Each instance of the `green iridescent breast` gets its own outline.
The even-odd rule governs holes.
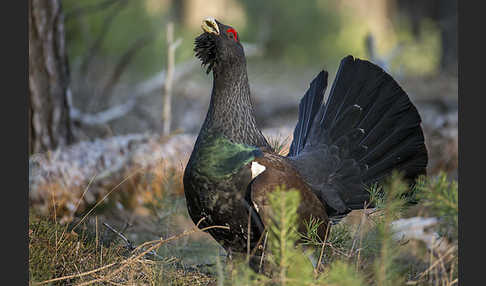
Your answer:
[[[195,167],[198,173],[216,180],[226,179],[237,173],[241,168],[263,154],[257,147],[232,142],[224,137],[222,136],[211,136],[210,138],[206,138],[199,148],[198,153],[198,157],[195,163]]]

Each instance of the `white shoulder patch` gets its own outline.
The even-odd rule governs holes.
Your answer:
[[[254,201],[252,201],[253,205],[257,212],[258,213],[259,213],[259,209],[257,205]]]
[[[251,167],[252,179],[253,179],[263,172],[265,171],[266,167],[254,161],[253,161],[251,165]]]

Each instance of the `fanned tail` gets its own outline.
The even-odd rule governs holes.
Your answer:
[[[406,179],[413,180],[418,176],[425,173],[428,160],[419,113],[407,95],[393,78],[379,67],[367,61],[348,56],[342,60],[326,104],[321,106],[315,112],[315,105],[310,108],[300,108],[299,120],[294,135],[291,151],[288,156],[292,159],[302,176],[312,187],[320,199],[330,207],[329,216],[339,217],[353,209],[360,209],[370,199],[365,187],[375,182],[379,182],[394,170],[401,171]],[[321,100],[317,93],[313,99],[307,92],[301,102],[317,102]],[[304,118],[314,118],[310,127],[305,124]],[[303,126],[306,132],[301,132]]]

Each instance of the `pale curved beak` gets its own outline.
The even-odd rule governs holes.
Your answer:
[[[203,20],[201,27],[205,32],[214,34],[219,35],[220,33],[219,28],[217,24],[215,19],[211,17],[207,17],[207,18]]]

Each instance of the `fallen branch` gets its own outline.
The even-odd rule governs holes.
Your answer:
[[[34,284],[37,285],[41,285],[50,283],[54,282],[59,281],[70,279],[81,277],[95,273],[103,270],[113,266],[117,264],[118,263],[110,263],[99,268],[89,271],[81,273],[65,276],[60,277],[47,280],[40,282]]]
[[[70,119],[81,123],[85,125],[102,125],[107,123],[111,121],[122,117],[129,113],[136,105],[136,98],[131,98],[124,103],[116,106],[114,106],[109,108],[103,111],[97,113],[91,114],[81,112],[80,110],[71,105],[70,112]]]

